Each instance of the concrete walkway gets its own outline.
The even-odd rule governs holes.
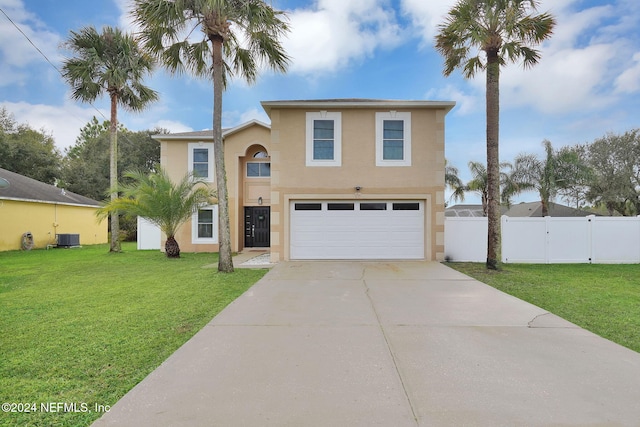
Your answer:
[[[607,341],[539,308],[502,293],[438,263],[412,262],[285,262],[277,265],[259,282],[236,300],[106,413],[94,426],[527,426],[583,426],[587,425],[640,426],[640,354]]]

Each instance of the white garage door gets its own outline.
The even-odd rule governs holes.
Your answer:
[[[420,201],[291,201],[290,214],[291,223],[290,234],[290,259],[424,259],[424,202]]]

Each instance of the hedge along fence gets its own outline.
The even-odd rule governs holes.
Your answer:
[[[594,216],[569,218],[561,217],[521,218],[502,216],[502,231],[501,259],[504,263],[640,263],[640,217],[598,217]],[[445,222],[445,259],[452,261],[483,262],[486,260],[487,235],[487,218],[456,218],[446,217]]]

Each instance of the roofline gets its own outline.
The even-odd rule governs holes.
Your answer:
[[[81,207],[98,208],[101,206],[100,204],[92,205],[80,203],[64,202],[60,202],[48,200],[40,200],[23,198],[9,197],[0,197],[0,200],[14,201],[23,202],[36,203],[47,204],[60,205]]]
[[[223,132],[223,137],[225,137],[233,134],[240,131],[253,125],[258,125],[263,127],[267,129],[271,129],[270,125],[256,119],[253,119],[249,121],[232,128],[228,129],[227,130]]]
[[[435,101],[413,100],[296,100],[285,100],[281,101],[262,101],[261,104],[269,116],[272,108],[288,109],[297,108],[338,108],[342,109],[347,108],[416,108],[443,109],[447,112],[451,110],[456,105],[456,101]]]
[[[163,134],[151,135],[152,139],[159,140],[188,140],[192,141],[213,140],[213,130],[211,136],[196,135],[174,134]],[[267,129],[271,129],[270,125],[256,119],[253,119],[249,121],[228,129],[224,130],[222,134],[223,138],[229,136],[253,125],[258,125],[263,127]]]

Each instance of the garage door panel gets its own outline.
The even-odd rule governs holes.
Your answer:
[[[352,201],[338,202],[318,201],[308,202],[304,201],[305,206],[312,204],[317,207],[321,205],[321,210],[300,210],[296,208],[296,202],[291,202],[290,259],[424,259],[424,203],[413,201],[400,202],[382,201]],[[341,210],[346,208],[354,210]]]

